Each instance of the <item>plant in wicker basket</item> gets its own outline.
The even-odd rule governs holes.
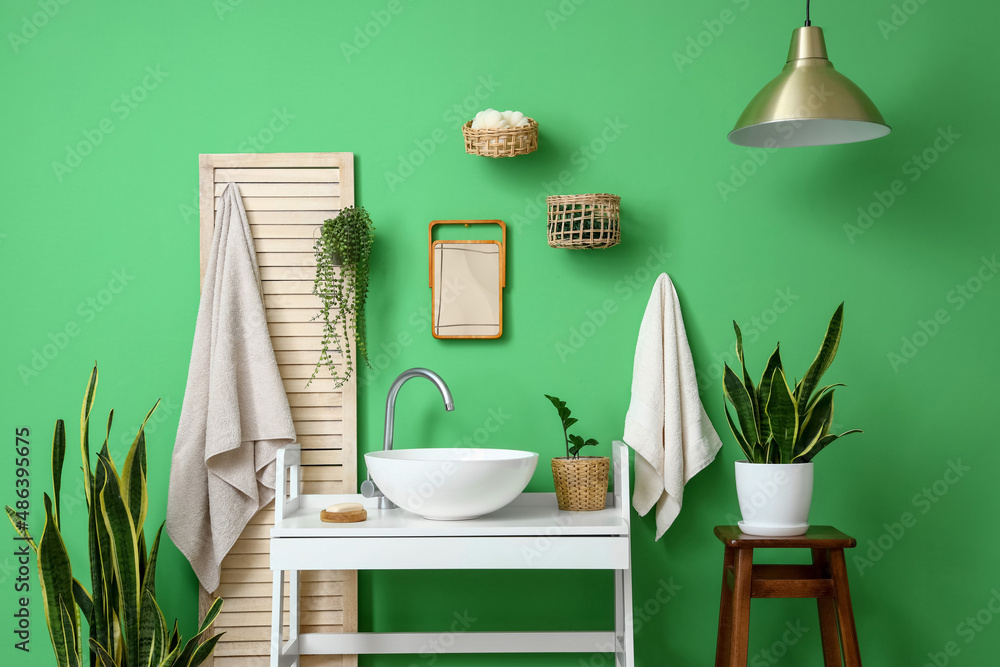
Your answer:
[[[322,307],[317,317],[323,320],[323,332],[320,355],[310,380],[315,379],[320,367],[327,366],[338,388],[348,381],[353,370],[353,363],[348,336],[353,335],[356,347],[356,356],[368,365],[366,342],[366,322],[365,309],[369,283],[370,255],[375,236],[372,222],[364,207],[352,207],[344,208],[335,218],[324,221],[320,236],[315,243],[316,271],[313,293],[322,299]],[[344,362],[343,370],[338,369],[330,348],[342,351]]]
[[[544,395],[557,410],[562,424],[566,449],[566,457],[553,457],[551,464],[558,505],[560,510],[578,511],[595,511],[604,509],[606,500],[610,467],[609,457],[591,456],[579,456],[582,447],[599,445],[598,441],[569,433],[569,428],[579,421],[572,415],[565,402],[554,396]]]

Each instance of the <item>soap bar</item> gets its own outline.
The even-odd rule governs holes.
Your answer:
[[[325,511],[328,513],[335,513],[355,511],[364,509],[362,503],[349,502],[347,503],[339,503],[328,506]]]

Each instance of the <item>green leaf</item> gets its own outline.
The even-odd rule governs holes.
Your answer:
[[[854,433],[863,433],[863,431],[856,429],[852,429],[838,435],[830,434],[820,439],[816,444],[808,453],[801,457],[801,462],[809,462],[821,451],[827,446],[841,437]]]
[[[225,601],[221,598],[216,598],[199,627],[197,634],[192,639],[205,633],[211,626],[221,612]]]
[[[812,410],[807,413],[805,418],[801,425],[793,456],[793,461],[809,453],[819,440],[826,435],[833,418],[833,390],[822,395]]]
[[[111,539],[100,509],[100,493],[107,483],[108,474],[105,466],[100,464],[100,459],[93,479],[92,500],[88,508],[89,546],[94,618],[91,627],[91,639],[106,647],[113,646],[114,611],[117,594],[114,584],[114,569]]]
[[[813,409],[818,401],[828,392],[833,390],[833,388],[847,386],[842,383],[835,383],[824,387],[815,393],[809,402],[804,412],[807,414]]]
[[[819,351],[816,357],[810,366],[798,387],[796,396],[803,414],[810,400],[813,391],[818,385],[819,381],[833,361],[839,346],[843,327],[843,315],[844,303],[840,303],[830,321]]]
[[[736,338],[736,352],[740,363],[743,377],[743,383],[747,390],[751,400],[756,425],[761,424],[761,414],[756,389],[753,382],[746,369],[741,331],[737,323],[733,321]]]
[[[167,638],[166,625],[162,613],[154,598],[148,591],[143,591],[142,604],[140,615],[139,640],[139,664],[143,667],[157,667],[161,664],[167,653]]]
[[[765,408],[765,413],[768,420],[771,435],[777,446],[778,458],[780,462],[791,462],[799,427],[799,420],[795,400],[791,393],[782,370],[776,369],[772,377],[772,383],[768,402]]]
[[[770,395],[772,378],[775,369],[783,368],[780,353],[780,343],[769,358],[757,389],[758,402],[761,412],[759,422],[759,439],[766,443],[770,436],[770,427],[767,419],[764,413]]]
[[[748,443],[753,444],[759,441],[752,401],[746,388],[727,363],[724,367],[724,380],[723,385],[725,398],[733,404],[743,436]]]
[[[75,608],[72,601],[68,601],[60,596],[59,600],[60,616],[59,621],[62,627],[63,636],[67,638],[68,660],[68,664],[72,667],[81,667],[82,658],[80,654],[79,637],[79,619]],[[69,608],[73,608],[72,613]]]
[[[152,547],[149,553],[149,559],[144,574],[142,584],[142,589],[155,596],[155,572],[161,535],[164,525],[162,522],[157,532]]]
[[[52,469],[53,496],[54,502],[54,511],[53,518],[58,527],[60,514],[60,495],[62,471],[65,457],[66,445],[65,425],[63,420],[59,419],[56,423],[53,436],[52,459],[51,465]]]
[[[8,518],[15,530],[19,535],[22,540],[27,542],[33,551],[37,553],[37,546],[28,531],[26,525],[17,514],[16,510],[8,505],[4,507]]]
[[[140,591],[138,570],[137,535],[130,515],[121,494],[120,481],[107,453],[102,450],[97,465],[105,469],[106,481],[99,495],[102,516],[111,540],[115,579],[117,586],[118,607],[122,640],[125,647],[125,665],[138,665],[139,643],[139,617]]]
[[[192,657],[199,646],[198,641],[203,634],[208,630],[218,615],[221,611],[223,604],[223,598],[217,598],[207,613],[200,626],[197,633],[186,642],[183,649],[175,660],[174,664],[184,666],[189,665]]]
[[[90,463],[89,440],[89,417],[95,398],[98,379],[98,370],[95,364],[90,376],[81,411],[81,450],[85,483],[85,491],[88,504],[93,503],[92,488],[87,484],[92,478]]]
[[[79,581],[74,578],[72,583],[73,589],[73,597],[83,616],[88,622],[88,624],[92,624],[93,605],[93,601],[90,595]]]
[[[188,667],[196,667],[201,664],[210,656],[218,642],[224,633],[220,633],[212,637],[205,642],[199,645],[188,663]]]
[[[748,461],[752,463],[757,461],[753,449],[736,426],[728,409],[728,405],[724,405],[724,409],[733,434],[744,453]]]
[[[56,660],[58,667],[68,667],[79,663],[79,658],[74,662],[72,656],[76,643],[73,635],[78,632],[78,627],[65,627],[62,616],[62,603],[73,599],[72,583],[73,579],[71,565],[67,551],[58,528],[54,520],[52,503],[49,495],[43,494],[46,516],[42,536],[38,544],[38,565],[43,607]]]
[[[105,647],[100,644],[92,638],[91,638],[89,642],[91,649],[96,655],[98,664],[103,667],[119,667],[115,661],[109,654]]]
[[[126,458],[122,471],[122,487],[123,495],[126,499],[137,533],[142,531],[148,506],[148,498],[146,486],[146,450],[144,428],[161,401],[157,400],[156,404],[150,409],[139,428]]]

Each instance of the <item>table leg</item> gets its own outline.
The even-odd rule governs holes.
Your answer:
[[[749,548],[736,549],[734,573],[733,608],[733,622],[730,651],[730,667],[746,667],[748,658],[749,623],[750,617],[751,589],[753,549]]]
[[[631,573],[630,569],[615,570],[616,644],[614,648],[617,667],[635,667],[633,636],[634,632],[632,604],[632,588]]]
[[[282,637],[283,623],[284,574],[283,570],[273,570],[273,577],[271,633],[271,652],[270,667],[280,667],[283,645]]]
[[[838,634],[836,604],[835,598],[817,598],[818,611],[825,667],[841,667],[842,663],[841,658],[840,639]],[[812,549],[812,563],[821,570],[821,576],[828,576],[830,568],[829,551],[825,549]]]
[[[856,629],[849,590],[847,569],[843,549],[830,549],[831,568],[837,595],[837,606],[839,623],[845,663],[846,667],[861,667],[861,662]]]
[[[734,549],[727,546],[725,549],[722,573],[722,590],[721,595],[715,666],[724,667],[729,664],[730,656],[730,648],[732,636],[732,609],[733,593],[728,584],[727,577],[728,569],[734,566]]]
[[[291,570],[289,574],[289,641],[294,642],[296,658],[293,664],[297,667],[298,663],[298,640],[300,632],[300,572],[297,570]]]

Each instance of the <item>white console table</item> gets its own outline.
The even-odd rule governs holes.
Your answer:
[[[275,506],[275,525],[271,531],[270,552],[273,575],[272,640],[271,667],[298,667],[299,655],[415,654],[439,633],[299,633],[299,572],[303,570],[482,569],[614,569],[615,629],[603,632],[466,632],[456,634],[447,653],[614,653],[616,667],[634,667],[629,528],[629,485],[627,449],[622,442],[613,443],[613,493],[609,493],[606,509],[595,512],[559,512],[554,493],[523,493],[505,508],[477,519],[458,521],[430,521],[401,509],[379,510],[375,499],[366,499],[358,495],[300,495],[300,456],[297,444],[279,451],[277,463],[279,485]],[[320,510],[337,502],[360,502],[368,509],[367,521],[340,525],[321,522]],[[289,640],[282,640],[284,572],[289,572]]]

